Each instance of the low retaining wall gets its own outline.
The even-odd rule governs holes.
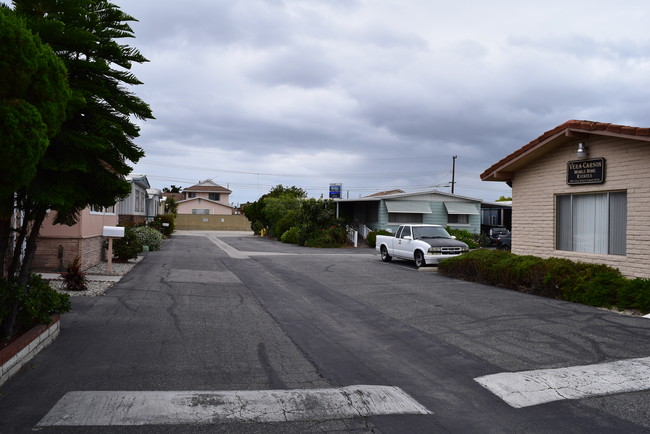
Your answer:
[[[251,231],[251,222],[243,215],[228,215],[208,214],[200,215],[178,214],[175,219],[175,229],[182,230],[214,230],[237,231]]]
[[[0,386],[10,379],[14,375],[37,354],[55,340],[60,330],[60,315],[57,314],[52,316],[52,322],[47,325],[43,324],[37,325],[0,351]]]

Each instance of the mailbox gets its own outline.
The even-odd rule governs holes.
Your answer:
[[[111,238],[120,238],[124,237],[125,232],[125,228],[123,227],[111,226],[104,226],[103,229],[103,236]]]

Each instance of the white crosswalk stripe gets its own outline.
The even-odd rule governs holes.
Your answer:
[[[554,401],[570,399],[576,399],[627,392],[650,390],[650,358],[639,358],[615,362],[553,369],[494,374],[475,378],[476,381],[515,408],[527,407]]]
[[[299,421],[317,421],[392,414],[431,414],[428,410],[399,388],[386,386],[351,386],[333,389],[244,391],[130,391],[75,391],[66,393],[39,423],[38,427],[57,426],[117,426],[140,425],[204,424],[228,421],[270,422]]]

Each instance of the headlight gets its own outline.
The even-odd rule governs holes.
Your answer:
[[[431,247],[428,249],[428,253],[431,254],[442,254],[442,248],[440,247]]]

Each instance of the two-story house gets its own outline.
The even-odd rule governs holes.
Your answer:
[[[235,213],[235,208],[229,205],[229,197],[232,191],[215,183],[209,179],[192,186],[184,189],[182,193],[183,199],[178,202],[177,214],[212,215],[231,215]]]

